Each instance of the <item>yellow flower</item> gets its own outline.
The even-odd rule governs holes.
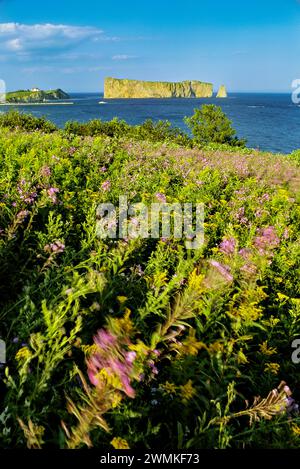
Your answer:
[[[196,391],[191,380],[190,380],[184,385],[180,386],[180,392],[182,400],[182,402],[186,404],[189,400],[193,398],[196,393]]]
[[[16,360],[19,361],[25,361],[30,358],[32,354],[28,347],[26,346],[25,346],[18,350],[18,351],[16,355]]]
[[[268,372],[277,375],[280,369],[280,365],[277,363],[267,363],[264,369],[265,372]]]
[[[277,293],[278,299],[281,303],[282,302],[285,301],[289,299],[289,297],[284,294],[283,294],[279,292]]]
[[[273,327],[277,325],[280,321],[280,319],[276,318],[273,317],[275,316],[271,316],[268,320],[262,320],[262,322],[265,326],[269,327]]]
[[[177,386],[173,383],[171,383],[167,381],[165,383],[161,385],[161,388],[168,394],[175,394],[177,389]]]
[[[104,368],[103,367],[95,377],[96,379],[99,383],[103,383],[107,386],[118,389],[122,388],[122,384],[119,377],[112,373],[110,373]]]
[[[135,344],[130,344],[128,348],[133,351],[137,352],[138,355],[147,355],[150,351],[150,347],[144,344],[141,340],[137,340],[137,343]]]
[[[260,350],[264,355],[270,356],[277,353],[277,349],[273,347],[268,347],[268,341],[265,341],[261,344],[259,344]]]
[[[133,323],[130,318],[131,311],[129,308],[125,308],[124,315],[122,318],[110,318],[109,321],[108,321],[111,327],[112,332],[113,332],[118,336],[125,336],[129,337],[132,333],[134,328]]]
[[[197,272],[197,269],[194,269],[192,273],[190,275],[188,281],[188,287],[189,289],[194,291],[199,294],[200,293],[202,293],[205,289],[204,282],[203,284],[204,279],[204,275],[202,274],[199,275]]]
[[[98,350],[98,346],[95,344],[91,344],[93,345],[81,345],[81,349],[87,357],[97,352]]]
[[[118,300],[120,304],[122,304],[126,302],[128,298],[125,296],[117,296],[117,300]]]
[[[189,334],[185,340],[183,342],[181,348],[180,346],[180,351],[182,354],[195,356],[199,353],[197,352],[203,348],[206,348],[206,345],[204,343],[197,340],[195,335],[196,333],[195,329],[191,329]]]
[[[120,393],[116,392],[114,392],[112,397],[111,400],[111,404],[113,409],[117,407],[118,407],[118,406],[122,400],[122,397]]]
[[[130,448],[127,441],[125,439],[118,437],[114,437],[112,441],[111,440],[111,445],[116,449],[130,449]]]
[[[209,354],[212,354],[220,352],[224,352],[224,345],[220,342],[217,341],[209,345],[208,350]]]
[[[242,349],[240,349],[237,354],[237,360],[238,364],[244,364],[248,363],[248,360]]]
[[[25,424],[20,418],[17,419],[27,441],[27,448],[30,449],[41,449],[42,446],[44,442],[43,439],[45,428],[34,423],[30,420],[28,421],[28,425]]]
[[[234,316],[238,317],[246,321],[255,321],[259,319],[261,317],[263,309],[261,307],[257,306],[253,303],[244,303],[246,304],[241,304],[238,309],[232,312]]]
[[[295,435],[300,436],[300,427],[298,425],[294,424],[292,424],[292,430]]]

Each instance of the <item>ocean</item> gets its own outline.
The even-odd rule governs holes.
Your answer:
[[[287,153],[300,148],[300,107],[292,103],[291,94],[239,93],[230,93],[227,99],[145,99],[105,100],[101,94],[85,93],[72,93],[70,98],[74,104],[70,106],[46,106],[18,106],[17,109],[30,113],[36,116],[44,116],[62,128],[68,120],[75,120],[83,122],[93,119],[109,120],[115,117],[126,120],[129,124],[138,124],[149,118],[156,120],[168,120],[174,125],[187,130],[183,120],[185,116],[191,116],[194,109],[204,104],[209,103],[220,105],[223,110],[232,121],[239,137],[247,138],[247,146],[253,148],[267,151]],[[12,108],[2,106],[1,111]]]

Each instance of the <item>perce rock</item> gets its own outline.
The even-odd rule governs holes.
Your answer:
[[[139,98],[199,98],[212,97],[213,93],[213,85],[210,83],[206,83],[199,81],[167,82],[159,82],[109,78],[111,77],[105,79],[104,88],[104,98],[108,99]]]

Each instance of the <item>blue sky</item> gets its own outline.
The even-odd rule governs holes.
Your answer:
[[[53,0],[46,2],[39,0],[0,0],[0,78],[6,80],[8,90],[32,87],[49,88],[61,87],[67,91],[102,91],[104,76],[124,78],[178,81],[186,79],[197,79],[214,83],[215,89],[224,82],[230,91],[278,91],[289,92],[292,80],[300,77],[300,0],[229,0],[225,2],[218,0],[153,0],[149,1],[123,0]]]

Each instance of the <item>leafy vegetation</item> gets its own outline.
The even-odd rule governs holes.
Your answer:
[[[237,139],[236,132],[232,127],[231,122],[222,110],[221,107],[211,104],[202,106],[200,109],[196,109],[193,116],[185,119],[186,124],[190,127],[196,143],[202,146],[210,143],[227,144],[233,146],[237,146],[241,147],[245,146],[246,141],[243,139]]]
[[[0,118],[0,332],[7,345],[7,364],[0,369],[0,446],[6,448],[128,448],[294,448],[299,447],[300,419],[298,414],[300,367],[291,360],[293,340],[300,335],[299,275],[300,271],[299,155],[284,156],[213,144],[205,150],[192,145],[179,145],[170,135],[169,125],[148,123],[134,129],[116,120],[110,123],[68,124],[63,132],[46,121],[11,113]],[[100,202],[118,204],[119,195],[127,195],[129,202],[205,203],[205,244],[197,250],[186,250],[185,239],[99,239],[96,234],[96,208]]]

